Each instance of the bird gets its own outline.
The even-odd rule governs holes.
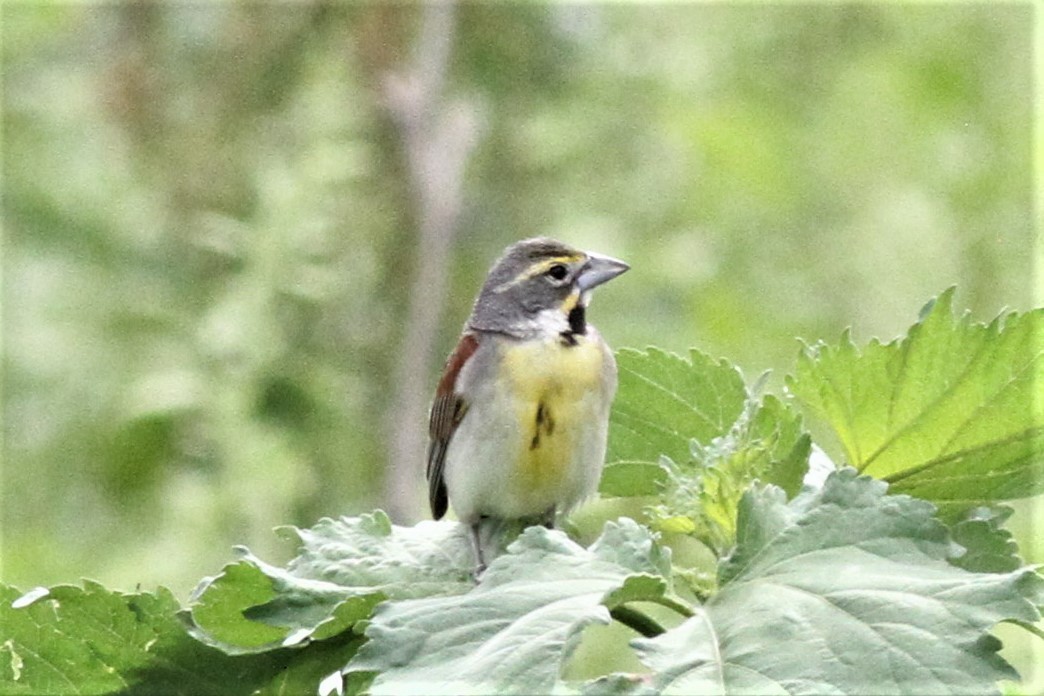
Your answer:
[[[585,317],[593,289],[629,270],[629,264],[608,256],[579,250],[548,237],[535,237],[510,244],[490,269],[456,346],[447,359],[430,408],[426,474],[431,512],[435,521],[442,518],[451,504],[458,519],[469,528],[477,578],[486,568],[480,528],[485,521],[534,519],[553,529],[557,513],[567,512],[596,491],[604,463],[610,407],[617,388],[617,367],[610,347]]]

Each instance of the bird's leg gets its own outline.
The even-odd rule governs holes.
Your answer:
[[[473,577],[476,582],[487,567],[484,558],[480,533],[480,520],[470,525],[470,534],[469,536],[476,561],[476,567],[473,573]]]
[[[544,512],[541,518],[541,524],[548,529],[555,529],[556,511],[556,506],[552,505],[548,510]]]

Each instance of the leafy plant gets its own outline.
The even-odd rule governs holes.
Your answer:
[[[1044,583],[1019,557],[1000,502],[1042,491],[1044,424],[1039,388],[1044,362],[1044,310],[1001,317],[986,326],[952,314],[950,290],[928,305],[906,337],[857,349],[846,335],[839,345],[806,348],[782,398],[748,387],[736,367],[693,351],[687,359],[655,350],[619,352],[620,388],[613,416],[603,496],[631,499],[640,519],[605,519],[599,537],[586,547],[562,532],[533,526],[511,540],[476,583],[465,532],[453,521],[397,527],[381,512],[280,531],[300,543],[299,555],[284,568],[272,566],[245,550],[216,576],[203,580],[184,610],[166,590],[118,594],[93,583],[21,592],[6,586],[0,592],[0,693],[493,693],[995,693],[999,679],[1018,679],[989,630],[1002,621],[1036,630]],[[630,665],[587,675],[570,663],[593,626],[614,623],[631,630]],[[825,478],[807,474],[813,443],[805,418],[838,465]],[[706,548],[692,563],[663,540],[683,537]]]
[[[846,334],[838,346],[819,344],[805,351],[787,385],[817,418],[827,424],[843,450],[845,460],[859,470],[891,483],[892,489],[934,501],[948,517],[971,507],[1044,492],[1044,391],[1044,334],[1041,311],[999,316],[987,325],[973,322],[968,313],[953,319],[952,288],[925,306],[920,320],[905,337],[886,345],[873,341],[860,352]]]

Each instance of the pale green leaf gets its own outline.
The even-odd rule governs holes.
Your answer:
[[[300,554],[284,569],[266,563],[240,548],[241,561],[227,566],[218,576],[205,579],[195,591],[191,608],[191,630],[198,639],[232,654],[264,651],[328,638],[353,627],[357,622],[367,619],[376,605],[383,599],[461,593],[471,588],[470,573],[473,565],[463,526],[453,523],[424,522],[413,527],[395,527],[381,511],[355,518],[325,519],[310,529],[285,528],[285,532],[296,536],[301,542]]]
[[[637,696],[655,696],[661,692],[653,686],[653,674],[613,673],[576,685],[569,685],[573,688],[562,690],[562,694],[580,694],[584,696],[612,696],[616,695]]]
[[[610,622],[607,602],[654,600],[664,594],[666,580],[648,577],[669,565],[669,557],[655,545],[649,532],[628,519],[608,524],[602,537],[586,550],[560,532],[532,526],[488,567],[477,586],[466,595],[389,602],[379,607],[365,633],[369,641],[347,668],[348,672],[376,672],[370,691],[375,694],[498,693],[543,693],[552,690],[585,625]]]
[[[287,567],[293,575],[321,580],[345,586],[379,588],[393,598],[457,593],[468,590],[474,565],[465,527],[454,522],[424,521],[412,527],[393,525],[383,511],[376,512],[358,517],[321,520],[311,529],[283,528],[286,534],[299,537],[302,546],[300,554]]]
[[[1012,509],[1007,507],[999,506],[992,508],[979,507],[968,511],[950,528],[954,541],[962,547],[960,554],[949,560],[955,565],[974,572],[1003,572],[1012,571],[1022,566],[1023,562],[1018,553],[1018,549],[1011,532],[1001,526],[1011,515]]]
[[[934,518],[932,505],[906,496],[886,496],[886,485],[847,469],[830,476],[820,490],[808,490],[789,503],[777,487],[756,488],[742,498],[736,554],[721,565],[719,590],[695,616],[658,637],[634,641],[641,659],[655,671],[654,684],[661,693],[753,694],[979,694],[996,692],[996,680],[1017,677],[1011,667],[996,654],[1001,645],[988,632],[999,620],[1035,621],[1039,616],[1030,599],[1039,589],[1040,581],[1029,568],[1002,574],[971,573],[946,562],[953,549],[944,526]]]
[[[1003,315],[988,324],[973,322],[967,313],[956,318],[952,312],[952,288],[928,305],[906,336],[884,345],[875,340],[859,350],[846,335],[837,346],[818,345],[805,351],[788,386],[814,415],[831,429],[843,450],[845,461],[860,471],[890,482],[894,492],[905,492],[937,502],[948,515],[963,509],[1044,492],[1044,339],[1044,309]]]

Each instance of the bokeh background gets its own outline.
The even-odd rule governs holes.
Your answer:
[[[749,377],[791,369],[802,339],[835,341],[848,326],[858,341],[901,334],[927,299],[956,283],[958,304],[983,319],[1041,304],[1034,148],[1040,31],[1033,3],[624,4],[126,3],[102,4],[5,3],[2,19],[3,373],[2,580],[27,587],[91,577],[117,587],[168,585],[184,599],[198,578],[218,571],[238,542],[277,562],[292,553],[271,528],[384,507],[405,524],[424,517],[421,452],[429,394],[490,262],[509,242],[543,233],[630,261],[633,271],[600,291],[590,315],[615,347],[697,348],[735,361]],[[1028,557],[1044,562],[1030,503],[1020,503],[1014,526]]]

